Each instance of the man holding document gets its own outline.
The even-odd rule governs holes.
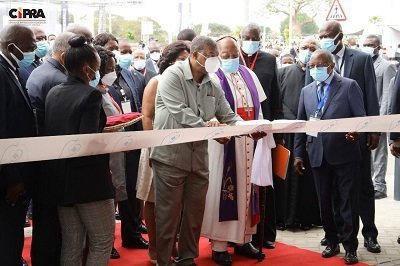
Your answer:
[[[304,171],[303,159],[307,150],[313,172],[320,208],[322,223],[329,244],[322,253],[322,257],[326,258],[334,256],[340,252],[339,243],[341,241],[346,251],[344,260],[346,264],[354,264],[358,262],[356,250],[358,246],[357,234],[359,229],[358,202],[358,164],[361,159],[360,146],[358,142],[359,134],[355,132],[345,133],[323,133],[314,132],[306,134],[302,133],[296,134],[294,155],[295,159],[294,166],[297,173],[302,175]],[[304,120],[314,120],[359,117],[366,115],[363,99],[362,91],[355,81],[340,76],[334,72],[335,65],[329,52],[322,50],[316,50],[312,56],[309,65],[311,75],[315,81],[304,88],[301,93],[297,119]],[[344,222],[343,230],[337,228],[334,217],[333,204],[334,192],[340,200],[340,214]],[[340,231],[341,239],[337,236]]]

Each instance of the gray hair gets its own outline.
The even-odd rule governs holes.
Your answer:
[[[56,53],[60,54],[65,52],[70,46],[68,42],[69,42],[70,39],[76,35],[77,34],[75,34],[71,32],[63,32],[57,36],[54,42],[54,44],[52,48],[52,54]]]
[[[192,40],[190,50],[190,54],[192,54],[195,52],[200,52],[204,51],[206,47],[217,48],[217,44],[214,40],[209,37],[205,36],[197,36]]]

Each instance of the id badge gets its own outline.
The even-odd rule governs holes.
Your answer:
[[[132,112],[131,109],[130,101],[128,100],[126,101],[121,102],[122,108],[122,110],[124,114],[130,113]]]
[[[239,107],[241,108],[237,108],[237,114],[245,121],[254,120],[255,118],[254,111],[254,107],[248,107],[250,108],[244,107]]]
[[[318,132],[306,132],[306,134],[313,137],[317,137],[318,136]],[[309,121],[319,121],[320,119],[314,116],[310,116]]]

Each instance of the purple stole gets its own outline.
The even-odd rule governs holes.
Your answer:
[[[235,141],[233,140],[224,146],[224,161],[221,191],[219,211],[219,222],[235,220],[238,220],[237,189],[237,180],[235,152]],[[252,98],[254,109],[255,120],[258,119],[260,108],[260,103],[257,88],[251,75],[244,66],[240,65],[239,67],[239,71],[248,88]],[[225,94],[225,96],[232,110],[236,113],[233,95],[227,79],[223,71],[220,68],[216,73],[220,81],[221,86]],[[257,190],[252,190],[252,201],[251,205],[252,211],[252,216],[259,217],[259,212],[258,199],[257,201],[258,195]]]

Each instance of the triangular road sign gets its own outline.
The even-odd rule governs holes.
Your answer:
[[[343,9],[339,1],[340,0],[334,0],[326,18],[326,21],[333,20],[340,21],[344,21],[347,19]]]

